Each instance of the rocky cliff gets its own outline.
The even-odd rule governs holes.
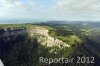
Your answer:
[[[71,47],[69,46],[71,45],[67,44],[61,40],[58,39],[54,37],[49,36],[48,31],[49,33],[49,30],[45,28],[37,26],[34,27],[26,30],[25,29],[21,30],[13,31],[9,31],[11,32],[6,31],[3,33],[3,37],[4,37],[8,38],[6,40],[10,37],[8,36],[13,36],[13,40],[16,36],[21,35],[22,35],[26,33],[29,33],[30,36],[34,38],[37,38],[39,43],[44,46],[49,47],[60,47],[58,48]]]
[[[70,45],[65,43],[65,42],[62,41],[56,38],[49,36],[48,32],[50,31],[44,28],[39,27],[35,27],[29,30],[29,32],[31,37],[33,37],[37,38],[39,43],[44,46],[51,47],[60,47],[58,48],[70,47]]]

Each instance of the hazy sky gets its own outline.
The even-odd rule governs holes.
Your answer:
[[[48,20],[100,20],[100,0],[0,0],[0,20],[7,19],[14,19],[18,18],[22,19],[26,18],[24,19],[38,19],[43,20],[41,19]]]

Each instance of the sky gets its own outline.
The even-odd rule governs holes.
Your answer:
[[[1,21],[7,19],[26,19],[41,20],[74,20],[72,21],[76,20],[74,21],[78,20],[91,21],[93,20],[94,21],[100,20],[100,0],[0,0],[0,19]]]

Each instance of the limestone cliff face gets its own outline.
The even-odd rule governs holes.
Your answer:
[[[66,47],[70,47],[70,45],[65,43],[65,42],[62,41],[56,38],[52,37],[48,35],[49,30],[48,30],[44,28],[39,27],[35,27],[35,28],[29,30],[30,36],[32,37],[36,37],[37,38],[39,43],[44,46],[51,47],[58,46],[56,47],[62,48]]]
[[[33,37],[37,38],[39,43],[44,46],[49,47],[55,47],[56,46],[60,48],[69,47],[70,47],[70,45],[65,43],[65,42],[62,41],[56,38],[49,36],[48,32],[50,31],[44,28],[39,27],[35,27],[30,29],[24,30],[12,31],[11,33],[7,32],[8,31],[4,32],[3,36],[4,34],[4,37],[9,37],[5,40],[10,40],[9,35],[16,37],[18,35],[22,35],[26,33],[29,33],[31,37]]]

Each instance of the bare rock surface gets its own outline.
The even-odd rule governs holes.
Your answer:
[[[35,37],[39,38],[38,39],[38,41],[41,45],[49,47],[58,46],[56,47],[62,48],[66,47],[70,47],[70,45],[65,43],[65,42],[62,41],[56,38],[49,36],[48,32],[50,31],[44,28],[38,27],[36,27],[34,28],[29,31],[30,35],[30,36]]]

